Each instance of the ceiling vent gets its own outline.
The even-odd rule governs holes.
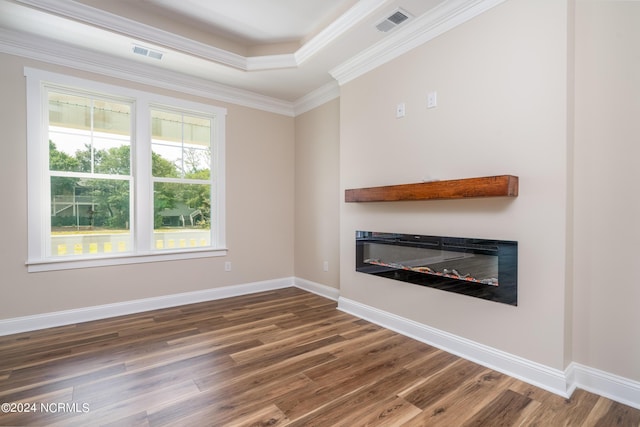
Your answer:
[[[402,9],[398,9],[376,25],[377,29],[382,32],[387,32],[395,28],[403,23],[408,20],[412,15]]]
[[[135,54],[141,55],[160,60],[162,59],[164,54],[161,52],[137,45],[133,44],[135,45],[132,45],[132,52]]]

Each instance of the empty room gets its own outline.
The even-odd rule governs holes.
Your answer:
[[[0,0],[1,179],[0,334],[0,426],[177,426],[192,425],[383,426],[640,426],[640,291],[634,269],[639,262],[640,174],[640,1],[615,0]]]

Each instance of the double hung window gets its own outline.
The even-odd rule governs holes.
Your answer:
[[[226,109],[98,83],[26,68],[28,113],[29,271],[36,271],[221,255],[225,255],[224,210],[224,124]]]

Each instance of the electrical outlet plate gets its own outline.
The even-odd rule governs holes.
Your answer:
[[[427,108],[433,108],[437,107],[437,92],[433,91],[434,92],[429,92],[427,95]]]

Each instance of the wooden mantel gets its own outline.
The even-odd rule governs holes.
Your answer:
[[[345,202],[369,202],[415,200],[432,200],[491,197],[518,197],[518,177],[509,175],[494,176],[438,181],[410,184],[363,188],[345,190]]]

